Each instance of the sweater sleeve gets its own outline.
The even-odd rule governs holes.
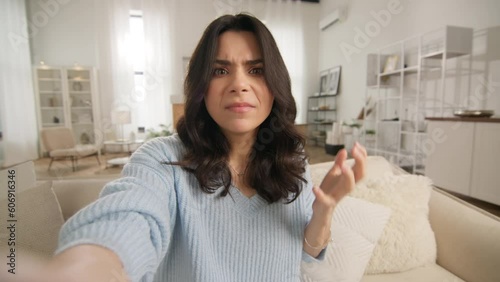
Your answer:
[[[312,211],[312,206],[315,199],[314,193],[311,191],[314,185],[318,185],[321,183],[316,183],[316,184],[312,182],[309,164],[306,164],[306,170],[304,176],[307,182],[304,184],[302,193],[304,193],[304,202],[306,214],[307,223],[304,227],[304,232],[305,234],[305,229],[312,217],[313,209]],[[317,257],[313,257],[303,250],[302,253],[302,260],[306,262],[316,262],[323,261],[325,257],[327,247],[325,247],[319,254]]]
[[[71,247],[82,244],[95,244],[109,249],[116,253],[123,263],[125,271],[132,281],[151,280],[156,270],[166,253],[170,243],[175,222],[177,206],[175,184],[175,172],[172,165],[162,164],[162,162],[171,161],[174,157],[173,148],[169,147],[167,138],[151,141],[143,145],[133,154],[129,163],[124,166],[121,178],[107,184],[101,193],[99,199],[76,214],[62,228],[59,238],[59,246],[55,253],[59,253]]]

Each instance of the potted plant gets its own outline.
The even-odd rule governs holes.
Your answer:
[[[362,124],[358,123],[354,121],[353,122],[349,124],[345,122],[342,123],[342,132],[345,134],[353,134],[353,131],[357,130],[362,127]]]
[[[170,125],[168,126],[164,124],[159,124],[160,130],[155,130],[154,128],[150,128],[147,130],[148,134],[147,135],[147,139],[151,139],[153,138],[165,136],[169,136],[173,134],[173,131],[171,131],[170,126]]]

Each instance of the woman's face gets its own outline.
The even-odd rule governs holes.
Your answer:
[[[205,98],[206,107],[210,115],[220,127],[224,134],[237,134],[254,133],[258,127],[270,114],[274,99],[267,86],[264,76],[264,67],[261,52],[254,34],[250,32],[243,32],[227,31],[219,36],[218,49],[210,83]]]

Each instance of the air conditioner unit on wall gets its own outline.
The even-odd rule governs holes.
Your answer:
[[[340,8],[336,9],[331,13],[326,16],[321,20],[320,19],[319,26],[320,30],[324,30],[332,25],[338,21],[342,21],[345,20],[346,16],[346,9],[344,8]]]

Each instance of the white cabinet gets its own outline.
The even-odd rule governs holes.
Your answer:
[[[474,122],[464,122],[458,123],[450,121],[430,121],[428,127],[428,137],[429,143],[428,147],[425,172],[426,176],[430,177],[435,185],[461,194],[470,195],[470,176],[472,169],[473,146],[474,138]]]
[[[63,126],[70,126],[66,118],[68,115],[66,106],[66,95],[63,94],[64,88],[64,77],[62,68],[46,67],[35,67],[35,84],[39,129],[50,127]]]
[[[428,131],[427,154],[425,174],[432,179],[434,184],[439,187],[461,194],[500,205],[500,175],[498,165],[500,157],[500,119],[490,119],[486,121],[463,120],[456,118],[444,118],[442,119],[434,119],[429,122]]]
[[[447,64],[448,59],[471,54],[473,29],[464,27],[444,26],[444,27],[427,33],[402,40],[380,48],[377,54],[369,54],[367,60],[367,82],[366,99],[376,100],[372,116],[368,116],[368,107],[365,107],[365,121],[363,133],[367,130],[375,133],[375,141],[372,146],[367,146],[369,153],[383,156],[412,173],[424,173],[425,160],[426,156],[425,147],[427,140],[425,117],[439,117],[452,116],[454,110],[461,109],[465,106],[456,101],[469,101],[456,91],[449,95],[445,95],[446,75],[450,68]]]
[[[69,108],[69,120],[75,136],[75,140],[80,144],[96,144],[96,133],[98,129],[98,125],[100,120],[99,115],[98,98],[97,94],[96,73],[95,69],[91,68],[66,68],[67,85],[66,83],[67,89]]]
[[[64,67],[36,66],[34,69],[35,94],[37,109],[39,130],[50,127],[64,126],[72,129],[74,134],[75,140],[78,144],[95,144],[100,120],[97,80],[95,68],[83,67]],[[43,154],[43,149],[41,146],[41,151]]]
[[[470,196],[489,202],[500,205],[500,169],[498,163],[500,159],[500,123],[477,123],[475,126],[474,138],[473,161],[473,169]]]

